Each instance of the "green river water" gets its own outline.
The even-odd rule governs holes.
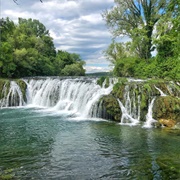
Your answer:
[[[180,132],[174,130],[170,130],[151,128],[147,129],[140,126],[127,126],[102,120],[92,119],[85,119],[71,118],[63,114],[58,114],[47,111],[43,109],[33,108],[9,108],[5,109],[0,109],[0,179],[6,178],[13,179],[65,179],[69,180],[111,179],[120,179],[124,180],[133,179],[162,180],[167,179],[180,179]]]

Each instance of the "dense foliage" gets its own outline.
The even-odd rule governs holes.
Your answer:
[[[146,0],[141,1],[133,0],[127,1],[119,0],[115,0],[115,6],[111,10],[107,11],[103,15],[106,21],[108,26],[112,31],[112,32],[115,37],[123,35],[127,36],[132,40],[126,43],[120,43],[113,41],[112,43],[105,52],[106,57],[111,61],[114,66],[114,74],[118,76],[135,77],[154,77],[165,78],[180,79],[180,1],[176,0]],[[155,49],[154,56],[152,58],[152,53]]]
[[[18,24],[16,24],[8,18],[4,19],[1,19],[0,24],[1,31],[0,62],[0,77],[7,77],[11,78],[29,76],[51,76],[64,75],[68,76],[79,75],[84,75],[86,71],[82,68],[84,63],[78,54],[72,53],[72,54],[65,51],[58,50],[57,53],[54,46],[53,40],[50,36],[49,32],[44,25],[37,20],[28,19],[28,20],[20,18],[19,17]]]

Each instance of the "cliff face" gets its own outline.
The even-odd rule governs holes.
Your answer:
[[[137,80],[131,80],[127,81],[119,79],[118,83],[114,84],[113,90],[110,95],[105,96],[100,99],[100,101],[104,110],[107,114],[109,119],[122,123],[127,122],[131,123],[132,121],[136,119],[140,122],[145,122],[148,118],[152,118],[153,123],[153,119],[160,123],[160,125],[166,125],[168,124],[163,124],[162,119],[165,120],[175,121],[175,124],[180,122],[180,83],[176,82],[159,80],[154,81],[152,80],[143,81]],[[151,115],[153,117],[147,117]],[[152,110],[152,115],[151,113]]]

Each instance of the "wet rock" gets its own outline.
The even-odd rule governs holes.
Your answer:
[[[180,123],[180,100],[178,95],[179,93],[179,86],[174,83],[161,80],[131,81],[119,80],[117,84],[114,85],[113,90],[110,95],[103,98],[103,104],[106,110],[113,118],[113,120],[117,120],[121,119],[119,111],[118,113],[118,109],[117,98],[121,101],[125,108],[128,109],[129,115],[133,116],[133,118],[137,118],[138,113],[140,117],[140,121],[147,121],[146,116],[148,112],[149,106],[152,99],[155,98],[153,109],[153,115],[152,115],[154,119],[160,119],[173,120]],[[157,127],[162,125],[157,123]]]
[[[180,130],[180,123],[179,121],[176,125],[175,123],[174,129],[176,129]]]
[[[167,127],[172,128],[176,125],[176,121],[171,119],[161,119],[158,121],[161,126],[163,126]]]
[[[110,95],[102,97],[100,101],[102,102],[102,105],[106,112],[106,116],[108,116],[103,118],[108,119],[110,116],[110,119],[115,121],[120,122],[121,115],[121,111],[118,103],[116,98],[114,96]]]

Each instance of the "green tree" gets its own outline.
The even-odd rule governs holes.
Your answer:
[[[53,64],[56,54],[56,53],[53,41],[49,34],[49,30],[46,30],[45,26],[37,20],[19,18],[19,23],[15,30],[13,35],[14,53],[14,60],[17,65],[16,71],[15,73],[18,77],[22,76],[49,75],[53,75],[54,73],[54,69]]]
[[[61,75],[68,76],[84,76],[85,75],[85,71],[82,66],[81,63],[73,63],[75,64],[67,65],[66,65],[64,69],[63,69],[61,73],[63,74]]]
[[[3,19],[5,18],[1,18],[0,21],[0,38],[1,42],[2,42],[6,41],[10,34],[11,36],[13,32],[16,27],[13,21],[12,21],[7,17],[8,18]]]
[[[180,1],[176,0],[172,0],[169,5],[167,9],[167,14],[162,18],[161,19],[157,25],[156,28],[157,29],[155,39],[154,41],[156,45],[158,53],[158,57],[163,58],[167,58],[175,56],[179,56],[180,52],[180,22]]]
[[[104,52],[106,59],[110,61],[113,65],[117,63],[116,62],[120,59],[123,59],[127,57],[133,57],[131,56],[135,57],[137,55],[132,51],[131,46],[131,42],[123,43],[119,43],[114,40],[113,41]]]
[[[79,55],[75,53],[69,53],[65,51],[59,50],[58,50],[55,61],[55,70],[56,74],[60,75],[71,76],[75,75],[77,76],[84,75],[84,68],[83,70],[84,61],[82,61],[80,55]],[[74,71],[73,73],[73,68],[75,68]]]
[[[12,77],[13,77],[14,71],[16,69],[16,65],[13,59],[13,52],[12,39],[12,35],[16,27],[13,21],[12,21],[8,18],[4,19],[3,17],[1,20],[0,18],[0,39],[1,43],[0,48],[0,76],[3,77],[7,77],[5,76]]]
[[[129,36],[132,40],[132,46],[139,57],[144,59],[148,59],[151,57],[151,53],[154,49],[152,41],[152,36],[155,26],[162,17],[166,12],[170,1],[168,0],[127,0],[129,1],[121,0],[115,0],[115,7],[114,7],[110,10],[103,13],[103,16],[108,26],[112,32],[114,36],[124,35]]]
[[[0,77],[13,77],[14,75],[14,71],[15,71],[17,66],[13,60],[13,55],[12,57],[13,50],[11,44],[10,44],[7,42],[1,42],[0,51]]]
[[[72,53],[72,54],[65,51],[58,50],[60,51],[56,52],[54,45],[53,40],[50,36],[49,32],[44,25],[37,20],[18,18],[18,24],[15,25],[9,18],[1,19],[0,24],[0,29],[2,33],[1,39],[0,56],[0,77],[9,77],[16,78],[14,77],[35,76],[63,75],[69,74],[80,75],[84,75],[83,62],[78,54]],[[75,72],[73,74],[70,70],[74,68]],[[63,72],[61,71],[66,68]]]

